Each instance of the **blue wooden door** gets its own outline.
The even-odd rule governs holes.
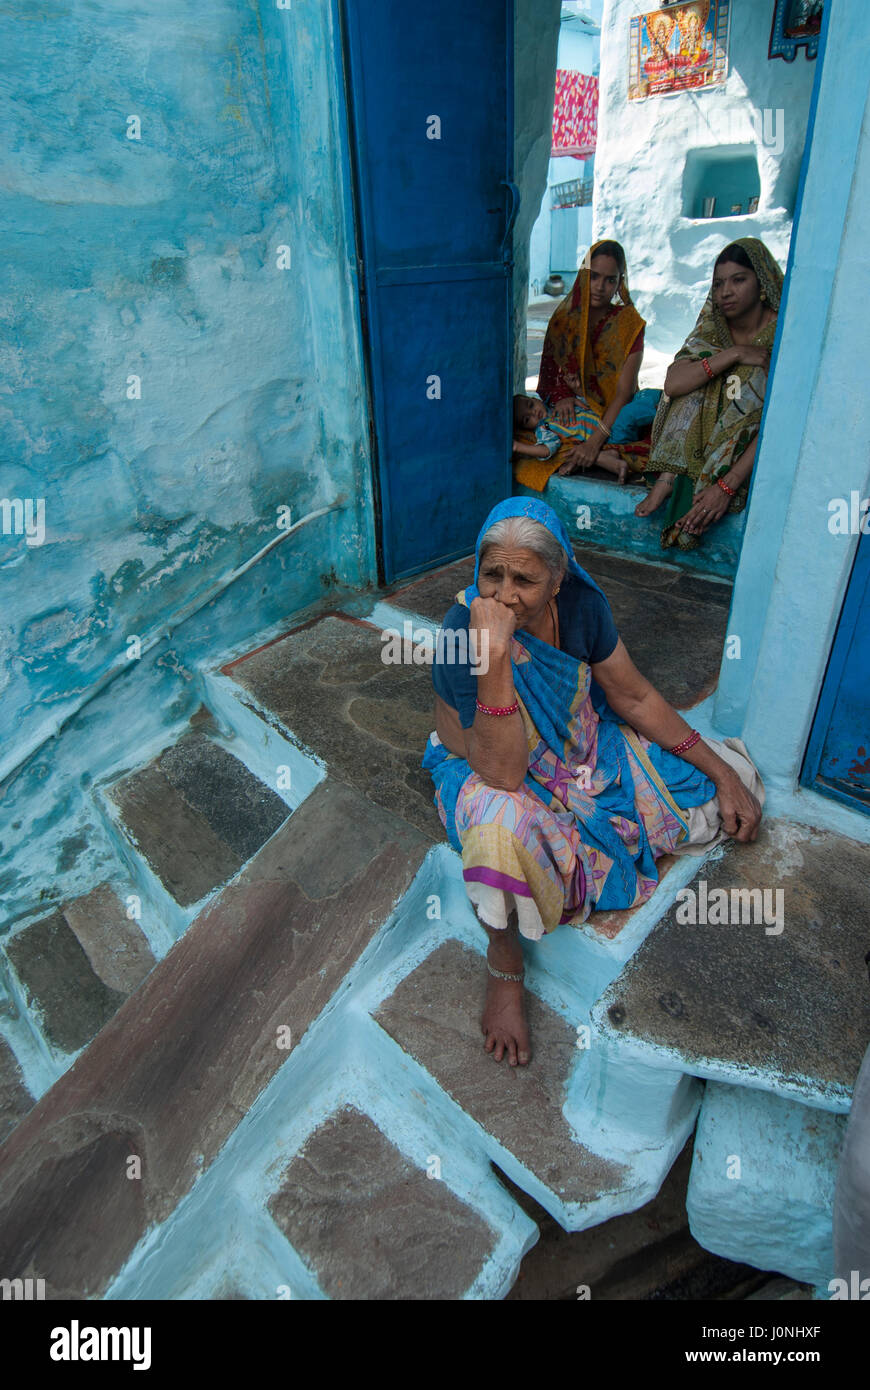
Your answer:
[[[808,748],[802,782],[870,814],[870,534],[861,536],[823,686]]]
[[[440,0],[416,5],[405,0],[344,0],[348,80],[362,272],[364,329],[367,341],[383,574],[388,581],[469,553],[486,512],[510,492],[512,317],[511,309],[512,229],[518,201],[512,170],[513,124],[512,0]]]

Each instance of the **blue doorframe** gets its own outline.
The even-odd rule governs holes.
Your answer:
[[[806,785],[870,814],[870,534],[863,534],[860,539],[814,721],[801,780]]]
[[[351,149],[356,198],[362,318],[367,357],[381,576],[388,582],[468,554],[487,510],[511,492],[512,230],[519,198],[513,178],[513,0],[481,0],[473,6],[454,0],[411,6],[404,0],[342,0]]]

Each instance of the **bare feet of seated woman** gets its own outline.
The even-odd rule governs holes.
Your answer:
[[[635,515],[641,517],[653,514],[667,499],[673,488],[675,474],[662,473],[645,498],[635,507]]]

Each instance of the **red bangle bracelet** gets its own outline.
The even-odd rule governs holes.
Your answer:
[[[715,379],[715,374],[710,365],[709,359],[705,358],[702,361],[702,365],[706,373],[711,380]]]
[[[486,706],[476,699],[476,709],[483,713],[499,717],[511,715],[519,710],[519,704],[516,700],[511,706],[505,707],[494,707]]]
[[[696,744],[700,740],[701,736],[698,732],[693,730],[687,738],[677,745],[668,750],[672,754],[679,755],[687,751]]]
[[[736,490],[730,487],[721,479],[717,479],[716,482],[719,487],[730,497],[736,496]]]

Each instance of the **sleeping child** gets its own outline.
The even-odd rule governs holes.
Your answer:
[[[566,441],[582,442],[593,434],[598,424],[598,418],[580,397],[576,398],[574,411],[561,416],[548,412],[543,402],[535,396],[515,395],[513,401],[513,459],[532,458],[551,459]],[[597,466],[617,474],[619,482],[624,482],[628,468],[616,454],[602,451],[596,459]],[[533,435],[535,442],[531,443],[517,436]],[[572,466],[565,464],[558,472],[574,471]]]

